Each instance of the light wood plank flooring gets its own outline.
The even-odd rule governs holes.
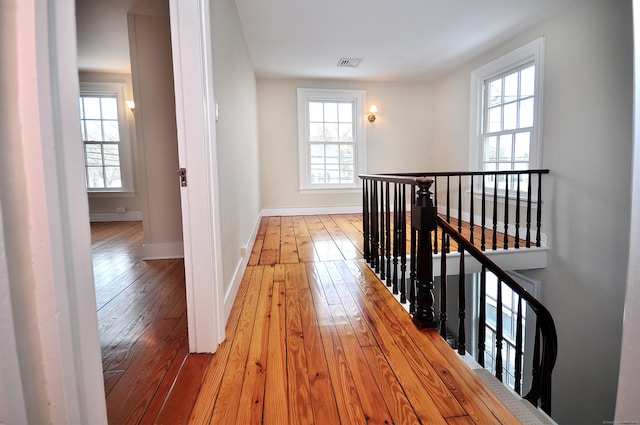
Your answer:
[[[103,341],[105,364],[115,366],[104,370],[110,423],[185,423],[222,424],[392,424],[514,424],[519,423],[434,331],[417,331],[406,312],[362,261],[361,216],[356,214],[268,218],[263,219],[226,329],[227,339],[213,356],[189,355],[182,365],[186,348],[186,334],[184,320],[184,287],[175,283],[157,284],[151,276],[172,280],[171,261],[151,264],[139,260],[122,261],[123,274],[129,274],[142,284],[138,290],[124,284],[99,296],[104,311],[122,293],[165,291],[137,305],[143,312],[148,306],[153,313],[127,313],[127,306],[110,308],[124,313],[100,313],[101,335],[104,326],[109,342]],[[158,338],[151,353],[131,358],[142,347],[146,332]],[[138,334],[130,346],[119,342]],[[125,304],[136,304],[131,294]]]

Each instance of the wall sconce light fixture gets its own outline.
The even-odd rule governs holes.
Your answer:
[[[129,100],[125,102],[127,106],[131,111],[133,113],[135,113],[135,102],[133,100]]]
[[[367,118],[370,123],[374,123],[376,119],[377,108],[376,105],[371,105]]]

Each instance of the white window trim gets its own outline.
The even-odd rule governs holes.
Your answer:
[[[469,170],[480,170],[482,159],[481,137],[483,118],[483,85],[485,80],[532,60],[534,61],[536,67],[535,80],[534,120],[535,124],[531,136],[529,169],[537,169],[541,167],[542,149],[541,145],[543,92],[544,81],[544,50],[545,40],[543,36],[481,67],[476,69],[471,74],[470,101]]]
[[[85,188],[92,198],[100,193],[106,196],[111,194],[121,196],[125,194],[131,195],[135,193],[133,174],[133,169],[132,150],[128,116],[129,110],[126,106],[126,86],[124,82],[80,82],[80,95],[116,95],[118,104],[118,117],[120,129],[120,140],[119,144],[121,176],[123,188],[103,188],[105,189]],[[83,161],[84,159],[84,146],[83,148]]]
[[[303,194],[359,193],[361,182],[357,175],[366,172],[366,145],[365,116],[366,94],[365,90],[325,89],[297,88],[298,127],[299,180],[299,192]],[[326,100],[354,101],[356,105],[355,117],[356,117],[355,127],[357,139],[355,143],[355,165],[354,169],[355,179],[352,185],[340,184],[312,185],[309,180],[309,161],[308,126],[308,112],[307,103],[311,100],[328,101]]]

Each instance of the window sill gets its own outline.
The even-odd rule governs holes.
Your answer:
[[[362,189],[359,187],[350,187],[346,188],[332,187],[325,187],[321,188],[299,188],[299,193],[302,195],[314,195],[337,194],[361,194]]]
[[[113,191],[109,192],[105,191],[87,191],[89,198],[116,198],[129,197],[131,198],[136,196],[136,191]]]

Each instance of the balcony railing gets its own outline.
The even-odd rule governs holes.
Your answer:
[[[360,175],[363,182],[363,212],[364,254],[366,261],[407,307],[419,329],[438,328],[445,339],[448,331],[447,302],[447,256],[455,242],[460,261],[457,277],[458,306],[457,347],[459,354],[467,352],[465,319],[468,312],[465,265],[468,257],[474,258],[481,266],[479,291],[473,291],[480,298],[473,303],[481,308],[470,310],[478,315],[471,323],[477,323],[477,361],[485,367],[485,333],[487,322],[485,306],[487,273],[493,273],[498,279],[498,293],[496,310],[494,371],[497,378],[503,381],[503,347],[506,340],[502,321],[504,309],[500,293],[504,284],[516,295],[515,312],[515,391],[522,395],[524,339],[524,312],[529,311],[536,315],[531,358],[531,386],[524,398],[549,413],[551,408],[551,375],[557,354],[557,337],[554,322],[548,310],[509,275],[484,254],[487,249],[519,249],[542,245],[541,220],[542,176],[549,170],[526,170],[528,171],[399,174],[389,175]],[[439,310],[436,314],[434,291],[434,255],[441,253],[441,276],[438,290]],[[432,186],[438,198],[445,199],[444,205],[438,205],[430,190]],[[456,202],[452,202],[450,192],[454,192]]]

